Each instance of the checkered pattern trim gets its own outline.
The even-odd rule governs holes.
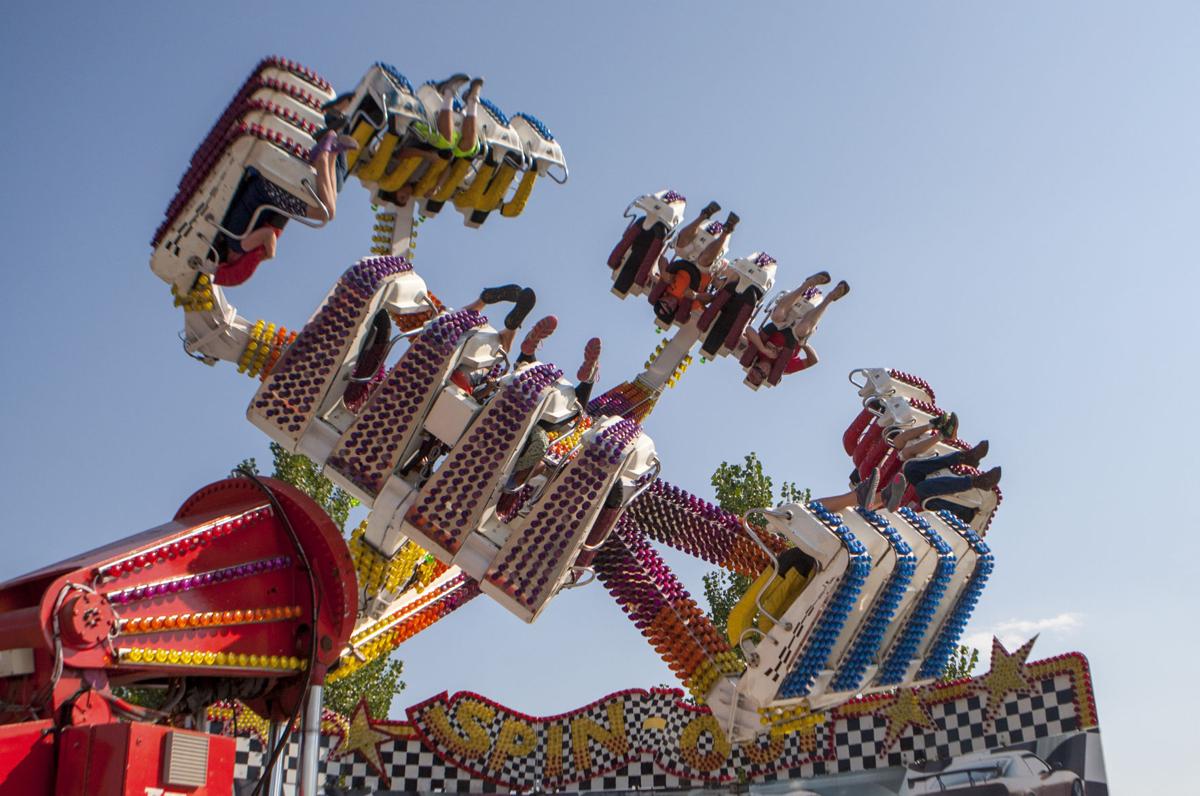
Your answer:
[[[443,695],[409,710],[420,737],[383,743],[379,749],[389,781],[383,782],[366,761],[352,754],[331,760],[328,753],[338,738],[321,738],[321,780],[326,786],[361,791],[432,791],[490,793],[540,789],[589,792],[680,789],[738,781],[741,776],[758,783],[903,766],[926,759],[940,759],[1079,731],[1078,692],[1072,676],[1065,673],[1039,679],[1031,694],[1010,695],[993,721],[986,718],[986,696],[964,687],[959,698],[927,703],[932,729],[907,727],[890,749],[883,749],[889,721],[881,712],[833,713],[808,736],[798,733],[727,748],[709,711],[681,704],[679,691],[626,691],[564,716],[537,718],[518,715],[472,694],[460,694],[450,701]],[[442,706],[451,726],[459,728],[454,707],[464,699],[494,708],[494,717],[485,723],[491,744],[485,753],[460,761],[435,745],[421,729],[422,720],[434,706]],[[576,770],[569,720],[584,716],[611,730],[607,705],[618,697],[623,711],[626,749],[622,754],[592,739],[587,745],[591,769]],[[506,719],[515,719],[534,725],[538,743],[528,755],[496,755],[497,742]],[[263,772],[264,750],[257,738],[238,738],[235,779],[254,782]],[[563,728],[560,771],[547,770],[545,750],[554,726]],[[291,743],[285,758],[288,783],[295,780],[298,746]]]

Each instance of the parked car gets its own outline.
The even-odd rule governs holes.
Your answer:
[[[1079,775],[1070,770],[1053,768],[1038,756],[1029,751],[1008,751],[976,753],[956,758],[941,770],[907,771],[899,796],[918,796],[922,794],[970,794],[977,796],[1085,796],[1085,786]]]

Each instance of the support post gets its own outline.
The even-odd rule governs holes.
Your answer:
[[[285,771],[286,749],[277,764],[270,770],[265,796],[282,796]],[[266,747],[267,753],[274,749],[278,743],[283,733],[284,726],[282,722],[276,720],[270,722]]]
[[[298,796],[314,796],[318,793],[319,747],[323,686],[315,683],[309,689],[303,711],[301,730],[299,766],[299,783]]]

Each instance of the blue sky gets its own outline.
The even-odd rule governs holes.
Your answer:
[[[175,335],[183,320],[148,267],[148,242],[192,150],[259,57],[283,53],[348,89],[377,58],[420,80],[460,70],[487,77],[486,94],[507,111],[532,111],[561,139],[573,174],[568,186],[541,186],[523,217],[467,231],[451,213],[424,226],[415,263],[433,290],[453,305],[468,302],[480,286],[515,281],[536,287],[542,308],[561,317],[544,357],[573,371],[588,336],[604,337],[601,387],[634,374],[657,342],[647,305],[610,297],[604,258],[622,230],[621,210],[636,194],[672,186],[700,206],[712,197],[744,218],[732,248],[772,252],[786,284],[822,267],[852,282],[852,295],[830,311],[815,342],[823,363],[772,391],[749,392],[731,361],[694,366],[648,423],[671,481],[706,496],[715,465],[756,450],[772,473],[823,493],[841,489],[849,467],[838,442],[856,407],[846,371],[881,364],[924,375],[961,419],[964,439],[991,439],[990,461],[1004,465],[1005,502],[989,536],[998,566],[968,632],[1017,639],[1042,631],[1035,658],[1078,648],[1091,658],[1111,780],[1123,792],[1160,792],[1187,774],[1197,644],[1191,630],[1200,590],[1187,562],[1197,560],[1191,424],[1182,404],[1200,389],[1192,315],[1197,291],[1200,7],[1184,3],[981,3],[563,4],[512,2],[501,6],[411,3],[320,4],[148,4],[9,7],[0,37],[4,106],[28,119],[9,129],[0,231],[9,299],[1,316],[6,503],[2,578],[165,521],[186,496],[248,455],[266,458],[266,440],[242,418],[254,385],[230,367],[206,368],[185,358]],[[409,686],[396,709],[442,690],[473,689],[532,714],[568,709],[619,688],[669,682],[669,673],[599,586],[561,596],[532,627],[481,598],[402,648]],[[230,296],[245,316],[300,326],[341,271],[368,250],[372,219],[363,189],[351,184],[329,229],[288,229],[276,259]],[[695,594],[705,568],[671,556]]]

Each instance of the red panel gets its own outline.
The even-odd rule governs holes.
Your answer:
[[[48,719],[5,726],[0,726],[0,796],[49,796],[53,793],[54,767],[54,735],[47,732],[53,725]]]
[[[88,727],[66,728],[61,737],[58,766],[60,779],[54,796],[145,796],[149,792],[161,791],[164,796],[177,794],[191,796],[227,796],[232,792],[235,754],[235,739],[181,730],[161,725],[115,723]],[[181,733],[206,738],[209,745],[207,784],[194,788],[167,784],[163,779],[166,738],[169,733]]]

